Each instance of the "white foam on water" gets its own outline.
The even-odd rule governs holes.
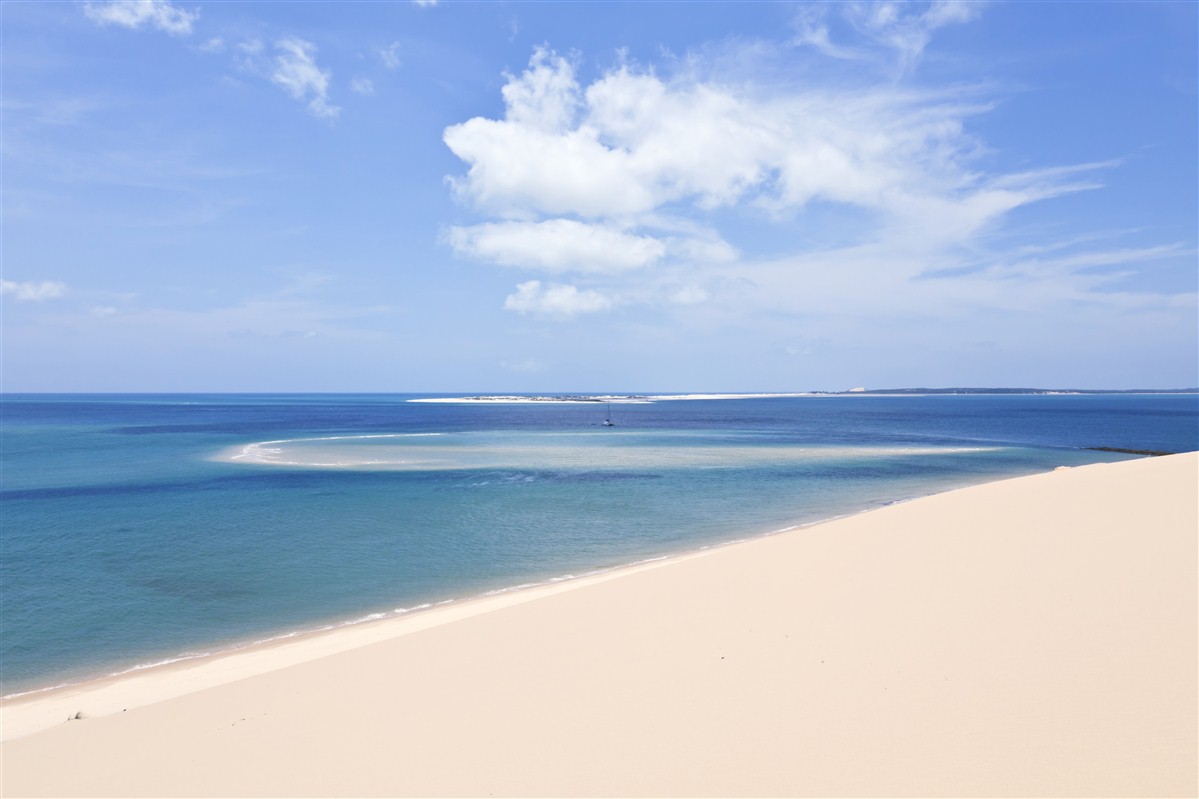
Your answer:
[[[185,653],[174,657],[137,664],[128,668],[109,673],[107,677],[117,677],[145,670],[210,656],[212,652],[199,652],[197,653]]]
[[[11,693],[0,696],[0,700],[7,700],[25,696],[43,693],[53,691],[59,689],[68,687],[75,683],[65,682],[50,686]]]
[[[432,602],[427,602],[415,606],[396,608],[392,612],[398,615],[401,615],[430,608],[434,606]]]

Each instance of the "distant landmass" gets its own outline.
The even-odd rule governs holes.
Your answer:
[[[917,394],[922,395],[965,394],[1010,394],[1033,395],[1072,394],[1187,394],[1199,393],[1199,388],[1149,389],[1128,389],[1120,390],[1098,389],[1059,389],[1025,388],[973,387],[952,387],[950,388],[905,388],[873,389],[857,388],[846,391],[820,391],[812,393],[826,395],[863,394]]]
[[[645,403],[660,401],[770,398],[816,396],[907,395],[1107,395],[1158,394],[1199,394],[1199,388],[1103,390],[1089,389],[1001,388],[994,387],[908,388],[870,389],[859,387],[844,391],[811,391],[788,393],[755,393],[723,394],[704,393],[688,394],[603,394],[481,395],[413,398],[409,402],[442,403]]]

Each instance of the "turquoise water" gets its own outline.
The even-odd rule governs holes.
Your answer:
[[[376,617],[768,532],[986,480],[1129,456],[1081,449],[1096,446],[1179,451],[1199,449],[1199,400],[1194,396],[1074,396],[803,397],[613,403],[614,428],[602,427],[606,407],[595,404],[446,404],[410,402],[411,395],[5,395],[0,458],[0,689],[7,695],[296,632]]]

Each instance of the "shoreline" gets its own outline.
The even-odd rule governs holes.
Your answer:
[[[362,615],[320,623],[316,626],[264,633],[265,637],[249,636],[211,643],[204,652],[184,652],[102,673],[96,673],[52,685],[0,694],[0,742],[12,740],[52,726],[58,722],[47,716],[43,724],[30,725],[22,721],[24,704],[44,698],[60,710],[68,706],[65,697],[90,694],[92,689],[106,689],[111,684],[172,671],[207,671],[207,664],[264,650],[304,643],[323,636],[336,636],[359,628],[410,623],[433,612],[453,608],[469,608],[472,614],[488,612],[487,603],[494,598],[560,586],[565,588],[597,578],[618,578],[624,573],[705,555],[711,551],[745,544],[878,511],[885,508],[981,486],[1049,473],[1043,472],[1030,475],[1016,475],[905,497],[831,516],[787,525],[773,530],[735,534],[730,538],[678,551],[672,551],[629,562],[588,568],[577,574],[552,575],[543,579],[503,586],[478,593],[425,601],[413,606],[366,612]],[[213,682],[201,673],[184,681],[188,684],[217,685],[227,681]],[[18,720],[14,724],[6,710],[13,705],[18,707]],[[299,663],[309,659],[304,652],[296,651],[292,662]],[[285,443],[281,440],[248,445],[240,450],[264,444]],[[366,436],[362,438],[392,438],[390,434]],[[435,436],[441,433],[417,433],[410,436]],[[1059,466],[1050,471],[1085,467]],[[353,438],[348,435],[311,440]],[[1089,466],[1128,461],[1101,461]],[[448,623],[459,617],[455,615],[438,623]],[[398,630],[394,635],[404,635],[407,631]]]
[[[500,588],[483,594],[428,603],[398,615],[397,611],[379,618],[366,618],[309,630],[302,630],[192,656],[183,656],[75,682],[0,696],[0,743],[16,740],[56,726],[80,711],[88,718],[107,716],[269,672],[465,619],[647,570],[707,555],[724,548],[795,530],[791,529],[710,545],[697,549],[536,583]],[[76,706],[91,708],[71,711]]]
[[[651,564],[681,560],[726,547],[735,546],[849,518],[897,505],[982,485],[1034,475],[1014,475],[907,496],[808,521],[798,521],[770,530],[731,532],[732,537],[631,561],[583,568],[580,572],[554,575],[535,580],[442,599],[432,598],[412,606],[383,610],[367,610],[352,617],[316,621],[314,626],[265,632],[213,642],[203,647],[207,651],[176,653],[108,671],[101,670],[50,685],[23,689],[0,695],[0,720],[8,706],[39,698],[87,692],[89,688],[170,669],[202,668],[207,662],[309,639],[317,636],[334,635],[363,626],[400,623],[448,606],[461,607],[508,594],[573,583],[593,577],[613,576]],[[344,435],[267,441],[229,448],[215,457],[218,461],[237,462],[250,448],[297,441],[374,438],[432,437],[445,434],[427,433]],[[30,732],[17,733],[6,723],[0,725],[0,742],[22,737]],[[58,722],[48,720],[41,730]],[[1094,465],[1124,461],[1098,461]],[[18,724],[18,729],[27,729],[26,725]]]
[[[1,706],[5,795],[692,795],[1032,795],[1185,796],[1199,791],[1199,619],[1196,539],[1199,452],[1070,467],[961,488],[794,529],[563,582],[527,588],[212,658],[201,665],[185,663]],[[20,725],[44,728],[16,737]]]
[[[280,651],[280,668],[355,648],[377,640],[385,640],[568,590],[706,555],[713,552],[873,512],[878,509],[962,489],[956,488],[943,492],[889,501],[885,504],[763,532],[752,533],[675,552],[668,552],[627,563],[591,568],[576,574],[555,575],[541,580],[504,586],[475,594],[423,602],[413,607],[371,612],[364,616],[273,634],[254,640],[239,639],[213,645],[209,652],[186,653],[53,685],[0,695],[0,743],[15,740],[55,726],[76,697],[90,698],[96,693],[102,698],[88,717],[114,714],[119,703],[122,711],[178,695],[154,686],[149,688],[155,698],[112,702],[112,696],[137,696],[138,687],[120,685],[143,676],[155,682],[173,672],[187,693],[239,679],[243,675],[219,662],[296,646],[294,651]],[[333,638],[365,627],[370,631],[343,642],[318,640],[327,636]],[[511,596],[511,602],[493,602]],[[250,669],[244,676],[260,673]],[[395,626],[387,631],[373,629]],[[407,623],[412,629],[401,629]]]

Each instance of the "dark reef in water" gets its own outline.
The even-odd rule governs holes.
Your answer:
[[[1101,446],[1099,447],[1085,447],[1085,450],[1127,454],[1151,456],[1162,456],[1171,455],[1176,453],[1166,451],[1150,450],[1143,450],[1119,448]]]

